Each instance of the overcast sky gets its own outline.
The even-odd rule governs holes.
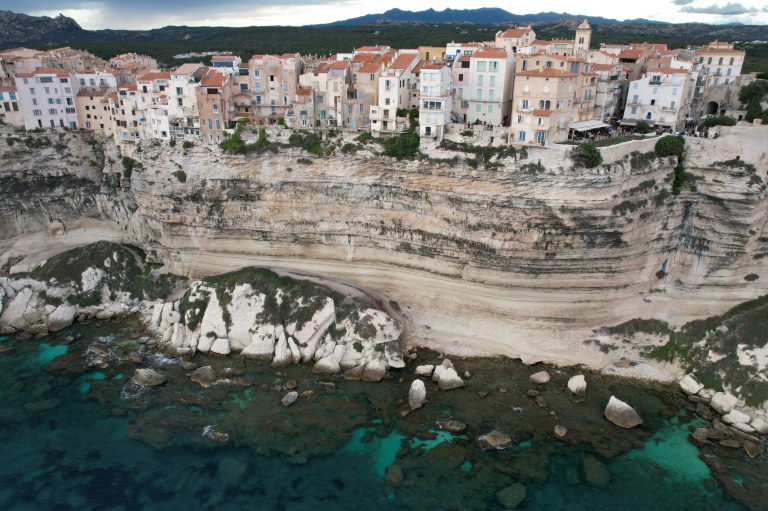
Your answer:
[[[171,25],[204,26],[299,25],[326,23],[385,11],[392,7],[415,11],[433,8],[501,7],[516,14],[527,14],[545,11],[565,12],[619,19],[644,18],[678,23],[685,22],[699,22],[715,24],[731,22],[768,25],[768,0],[733,2],[714,0],[687,0],[595,1],[579,3],[568,0],[519,0],[515,2],[491,0],[474,3],[456,0],[389,0],[385,2],[366,0],[129,0],[114,1],[92,0],[0,0],[0,9],[36,15],[56,16],[60,13],[73,18],[85,29],[148,29]]]

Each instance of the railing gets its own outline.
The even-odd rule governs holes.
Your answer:
[[[259,88],[253,88],[252,90],[251,88],[251,93],[256,94],[263,94],[267,92],[263,89]]]

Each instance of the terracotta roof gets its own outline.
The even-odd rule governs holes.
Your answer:
[[[503,38],[521,38],[527,33],[533,31],[529,27],[524,29],[508,29],[503,32],[500,37]]]
[[[328,66],[329,69],[348,69],[350,64],[350,61],[338,61],[333,63]]]
[[[593,64],[592,63],[591,68],[597,71],[610,71],[615,69],[617,65],[611,64]]]
[[[482,43],[461,43],[460,46],[463,47],[473,47],[478,48],[486,46]]]
[[[630,47],[633,49],[645,49],[666,50],[667,48],[667,43],[630,43]]]
[[[137,85],[133,84],[129,84],[131,85],[122,85],[117,88],[120,90],[133,91],[137,91]]]
[[[362,53],[364,54],[359,54],[354,57],[352,61],[354,63],[370,63],[374,61],[378,58],[378,54],[368,53]]]
[[[390,64],[389,68],[403,70],[410,66],[414,61],[419,59],[419,53],[404,53],[399,56]]]
[[[142,75],[138,77],[138,81],[151,81],[160,79],[161,80],[169,80],[171,77],[170,73],[165,72],[161,72],[153,71],[155,72],[150,72]]]
[[[622,59],[637,59],[643,56],[645,52],[644,50],[623,50],[618,56],[618,58]]]
[[[52,74],[60,78],[66,78],[70,77],[70,73],[62,70],[50,68],[38,68],[29,73],[22,73],[15,76],[23,78],[28,78],[33,77],[37,75],[47,75]]]
[[[218,55],[216,56],[212,56],[212,62],[213,60],[226,61],[233,61],[237,59],[237,57],[236,56],[228,55]]]
[[[495,51],[487,50],[489,51],[479,50],[469,57],[471,58],[500,59],[506,59],[509,55],[506,51]]]
[[[382,64],[378,63],[367,63],[362,66],[359,71],[361,73],[374,73],[380,69]]]
[[[378,45],[374,46],[363,46],[355,49],[354,51],[357,52],[380,52],[385,50],[389,47],[387,46],[381,46]]]
[[[313,72],[313,73],[317,74],[322,73],[327,73],[329,69],[329,64],[325,63],[318,65]]]
[[[114,100],[118,100],[118,94],[114,92],[108,95],[109,100],[110,99]]]
[[[297,95],[307,95],[307,96],[312,94],[312,89],[308,88],[299,88],[297,91]]]
[[[227,76],[219,72],[211,71],[204,77],[201,83],[201,87],[208,87],[219,88],[223,87],[224,83],[226,82]]]
[[[187,75],[192,73],[204,64],[200,63],[186,63],[174,70],[171,74],[176,75]]]
[[[517,73],[517,76],[539,77],[575,77],[579,76],[578,74],[564,71],[551,67],[546,67],[539,70],[524,71]]]
[[[532,112],[534,116],[544,117],[548,117],[552,115],[554,112],[554,110],[546,110],[534,109]]]
[[[17,92],[17,88],[14,86],[0,86],[0,92]]]

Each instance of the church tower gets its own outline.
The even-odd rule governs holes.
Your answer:
[[[574,43],[574,55],[585,57],[589,49],[591,40],[592,30],[590,25],[586,19],[577,27]]]

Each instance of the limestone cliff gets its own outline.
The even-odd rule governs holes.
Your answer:
[[[128,193],[112,185],[120,165],[105,163],[104,179],[91,179],[87,205],[60,207],[51,220],[74,226],[85,218],[106,220],[176,273],[198,277],[251,265],[287,267],[340,278],[380,291],[403,306],[409,339],[457,351],[501,353],[533,360],[600,365],[611,357],[581,343],[598,328],[638,317],[663,319],[673,325],[723,312],[738,303],[766,293],[765,226],[768,209],[764,184],[768,162],[764,143],[768,128],[742,125],[726,129],[718,140],[687,139],[686,168],[696,188],[671,195],[672,162],[652,155],[654,139],[602,149],[606,164],[594,170],[574,169],[566,149],[532,149],[528,160],[505,159],[492,171],[467,166],[462,153],[431,151],[440,161],[399,161],[378,156],[370,148],[354,154],[310,159],[300,149],[282,148],[276,153],[231,157],[215,147],[174,148],[151,147],[134,156],[144,167],[132,175]],[[47,204],[41,175],[5,212],[3,217],[34,215],[29,226],[4,230],[6,247],[32,237],[25,233],[50,223],[42,210]],[[27,157],[53,159],[51,147]],[[19,166],[11,178],[27,183]],[[3,157],[16,149],[2,145]],[[69,174],[81,177],[82,165]],[[270,131],[271,140],[286,135]]]

